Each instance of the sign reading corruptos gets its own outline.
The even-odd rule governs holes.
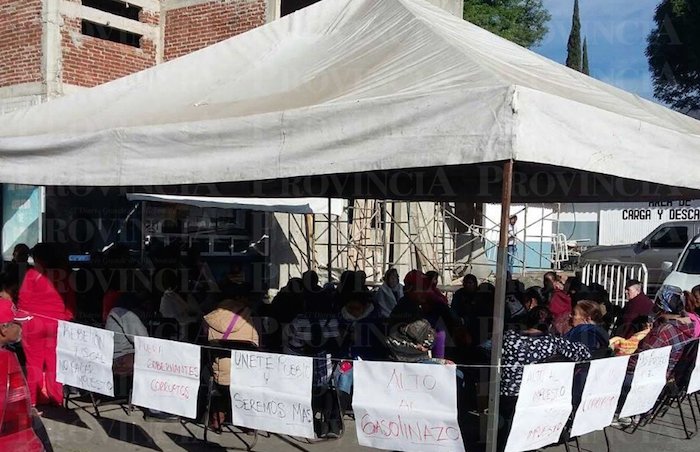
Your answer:
[[[136,336],[134,338],[135,352],[132,402],[136,405],[190,418],[196,418],[198,392],[200,387],[200,378],[201,366],[200,357],[201,351],[199,346],[179,342]]]

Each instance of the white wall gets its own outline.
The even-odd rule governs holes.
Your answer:
[[[559,221],[566,222],[598,222],[601,208],[601,203],[562,203],[560,208]]]
[[[552,235],[555,231],[556,216],[554,206],[541,204],[533,205],[512,204],[510,211],[510,215],[517,215],[518,219],[515,227],[518,240],[518,249],[516,255],[516,267],[521,267],[524,261],[527,268],[549,268],[551,263],[549,259],[551,255]],[[487,240],[486,247],[487,251],[486,255],[493,265],[497,258],[497,247],[500,237],[500,216],[501,208],[500,204],[484,204],[484,227],[488,230],[485,234]]]
[[[700,200],[682,202],[678,201],[669,202],[670,206],[661,206],[650,202],[602,204],[600,212],[599,239],[599,245],[613,245],[633,243],[639,241],[658,226],[669,221],[686,221],[691,220],[700,221]]]
[[[577,224],[579,229],[593,227],[598,231],[597,243],[582,243],[586,245],[596,244],[605,246],[633,243],[639,241],[661,224],[669,221],[700,220],[700,200],[683,202],[675,201],[665,203],[671,205],[660,205],[647,202],[615,203],[562,204],[559,219],[562,223]]]
[[[542,236],[545,242],[551,243],[551,237],[553,233],[553,226],[556,215],[552,214],[553,208],[549,206],[528,206],[526,211],[524,205],[512,204],[510,211],[510,215],[517,215],[518,219],[515,227],[519,241],[526,241],[528,242],[539,241]],[[497,244],[499,240],[500,220],[501,208],[500,204],[484,204],[484,225],[487,229],[491,229],[486,234],[487,238]]]

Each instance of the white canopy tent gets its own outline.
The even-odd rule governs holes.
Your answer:
[[[7,115],[0,124],[0,181],[44,185],[161,185],[263,180],[401,169],[463,165],[510,160],[530,164],[583,169],[588,172],[698,189],[700,181],[682,174],[700,163],[700,122],[575,72],[467,23],[422,0],[326,0],[280,20],[189,55],[95,88]],[[651,164],[663,154],[663,165]]]
[[[503,204],[496,298],[504,300],[508,209],[511,198],[534,202],[549,201],[657,199],[663,196],[699,198],[700,182],[689,173],[700,165],[700,122],[571,70],[461,20],[421,0],[325,0],[292,15],[200,51],[110,83],[2,117],[0,124],[0,181],[35,185],[164,186],[172,193],[295,197],[306,196],[500,200]],[[489,443],[495,451],[499,387],[497,367],[491,384]],[[500,363],[503,305],[495,303],[492,364]]]

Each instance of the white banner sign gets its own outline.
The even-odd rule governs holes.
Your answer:
[[[312,394],[313,358],[306,357],[233,350],[231,354],[231,381],[230,386],[233,421],[234,425],[276,433],[315,439],[311,402]]]
[[[672,347],[669,346],[661,348],[648,350],[639,354],[634,373],[631,388],[623,407],[620,413],[620,417],[627,417],[640,414],[645,413],[652,409],[666,384],[666,374]]]
[[[620,398],[628,364],[629,356],[625,356],[591,361],[580,403],[576,412],[571,432],[571,437],[584,435],[591,432],[603,429],[611,424]]]
[[[697,352],[695,364],[689,382],[688,388],[687,390],[687,394],[692,394],[696,392],[700,391],[700,351]]]
[[[528,451],[538,449],[558,441],[572,411],[572,395],[573,375],[575,363],[550,363],[544,364],[525,365],[523,369],[523,376],[511,429],[505,451],[510,452]]]
[[[138,406],[149,408],[194,419],[197,413],[197,401],[200,384],[200,358],[201,352],[200,347],[190,344],[146,337],[134,336],[135,352],[132,403]]]
[[[456,366],[421,364],[354,361],[354,383],[353,408],[355,415],[358,440],[361,445],[380,449],[408,451],[464,451],[463,441],[457,420],[456,383]]]
[[[112,368],[114,348],[114,332],[69,322],[58,321],[58,332],[56,352],[57,363],[56,380],[61,383],[74,387],[109,396],[114,396],[114,386]]]

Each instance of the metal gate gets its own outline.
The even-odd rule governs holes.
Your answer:
[[[596,263],[589,263],[584,266],[582,270],[582,282],[587,285],[594,283],[602,285],[608,292],[610,297],[610,301],[613,305],[622,306],[626,303],[625,292],[625,285],[628,280],[633,279],[639,280],[642,284],[643,289],[645,293],[647,292],[648,280],[648,270],[645,264],[641,263],[606,262],[604,261]]]

